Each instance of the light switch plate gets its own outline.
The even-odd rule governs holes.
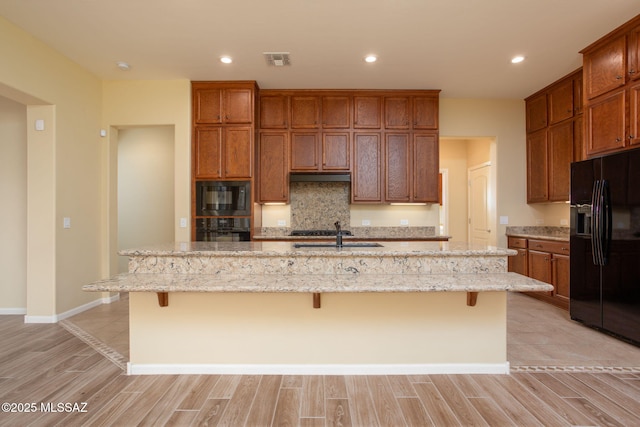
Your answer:
[[[507,225],[508,223],[508,216],[500,216],[499,219],[499,223],[502,225]]]
[[[362,225],[365,226],[369,226],[371,225],[371,221],[366,219],[363,219],[362,221]]]
[[[63,228],[67,229],[71,228],[71,221],[70,217],[64,217],[63,220]]]
[[[400,221],[400,225],[409,225],[409,220],[407,219],[401,219]]]
[[[181,219],[180,217],[180,227],[182,228],[186,228],[187,226],[187,218],[182,217]]]
[[[277,220],[277,226],[282,227],[286,226],[286,220]]]

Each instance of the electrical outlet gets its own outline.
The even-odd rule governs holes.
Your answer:
[[[508,223],[508,216],[500,216],[499,219],[499,223],[502,225],[507,225]]]
[[[67,229],[71,228],[71,221],[70,217],[64,217],[63,220],[63,228]]]
[[[409,225],[409,220],[407,219],[401,219],[400,221],[400,225]]]
[[[366,219],[363,219],[362,221],[362,225],[365,226],[369,226],[371,225],[371,221]]]
[[[543,225],[544,223],[544,219],[537,219],[536,221],[536,225]]]
[[[186,228],[187,226],[187,218],[182,217],[181,219],[180,217],[180,227],[182,228]]]
[[[566,226],[569,225],[568,220],[566,219],[561,219],[560,221],[560,225],[562,226]]]
[[[277,226],[282,227],[286,226],[286,220],[277,220]]]

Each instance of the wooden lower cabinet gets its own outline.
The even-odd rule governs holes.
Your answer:
[[[526,294],[564,309],[568,309],[569,301],[570,260],[568,242],[555,241],[536,239],[530,239],[508,236],[508,247],[517,251],[517,255],[509,257],[508,264],[508,271],[519,273],[554,286],[554,290],[547,293],[541,292],[532,292]]]

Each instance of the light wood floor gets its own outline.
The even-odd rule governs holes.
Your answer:
[[[570,322],[564,312],[522,295],[509,297],[509,324],[508,353],[513,369],[511,375],[335,376],[178,375],[156,376],[126,376],[121,367],[127,353],[126,300],[96,308],[55,325],[23,324],[23,316],[0,316],[0,402],[14,403],[14,409],[24,409],[17,404],[34,403],[37,411],[29,413],[0,412],[0,426],[147,425],[202,425],[251,426],[287,425],[312,426],[464,426],[477,425],[502,426],[553,426],[572,425],[625,426],[640,425],[640,349]],[[86,412],[42,412],[40,404],[86,403]]]

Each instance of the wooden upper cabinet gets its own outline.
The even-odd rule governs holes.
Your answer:
[[[350,96],[322,96],[322,126],[326,129],[347,129],[351,127],[350,112],[351,111],[350,104]]]
[[[291,132],[291,171],[318,171],[320,168],[319,156],[320,156],[318,141],[318,134],[311,132]]]
[[[194,140],[193,147],[193,171],[195,179],[216,179],[222,177],[222,158],[221,154],[222,144],[222,127],[204,127],[202,128],[195,128],[193,136]]]
[[[255,92],[253,88],[244,88],[240,87],[224,88],[222,84],[213,84],[205,82],[199,83],[193,82],[193,116],[195,125],[222,124],[246,124],[253,123],[254,119],[254,108],[253,101]]]
[[[640,81],[628,88],[629,118],[629,122],[628,141],[631,146],[636,146],[640,144]]]
[[[386,133],[385,138],[385,201],[392,202],[411,202],[411,191],[410,187],[411,177],[411,158],[410,133]]]
[[[589,100],[619,87],[624,86],[626,82],[627,66],[627,38],[624,34],[615,38],[595,49],[585,52],[583,56],[583,63],[585,96]]]
[[[548,201],[548,154],[547,129],[544,129],[527,135],[527,202],[531,203]]]
[[[437,130],[439,127],[439,97],[436,95],[432,96],[413,96],[412,101],[413,129],[420,130]]]
[[[388,96],[384,98],[384,121],[386,129],[409,129],[411,124],[410,119],[410,97],[394,97]]]
[[[219,126],[199,127],[194,130],[193,168],[195,179],[247,178],[251,178],[253,166],[252,155],[252,127],[236,126],[225,127]]]
[[[573,121],[567,121],[550,127],[548,133],[548,141],[549,147],[548,152],[549,158],[548,162],[549,180],[549,201],[568,201],[570,194],[570,165],[573,159],[574,125]]]
[[[412,147],[413,153],[412,174],[413,178],[412,187],[413,192],[412,197],[412,202],[438,203],[440,198],[438,185],[439,179],[439,139],[438,134],[434,132],[430,133],[425,132],[423,133],[414,133]]]
[[[320,97],[316,96],[291,96],[291,129],[318,129],[320,126]]]
[[[623,88],[601,97],[591,102],[587,105],[586,116],[586,132],[585,139],[587,155],[597,154],[617,151],[624,148],[626,144],[625,140],[627,132],[627,118],[625,107],[626,92]]]
[[[284,129],[288,128],[288,115],[289,111],[288,106],[289,98],[285,95],[269,95],[260,97],[260,127],[266,129]]]
[[[352,202],[381,202],[382,198],[381,183],[382,150],[380,133],[362,133],[356,132],[354,135],[354,162],[352,176]]]
[[[628,59],[627,72],[629,79],[636,80],[640,79],[640,26],[637,26],[630,31],[628,35]]]
[[[258,161],[259,167],[257,179],[258,181],[258,202],[288,202],[289,194],[288,167],[288,132],[284,131],[261,132],[258,148]]]
[[[526,128],[527,132],[533,132],[544,128],[548,125],[547,116],[547,93],[543,93],[531,98],[527,98],[526,103]]]
[[[354,120],[353,127],[356,129],[381,129],[381,96],[354,96],[353,103],[354,101]]]
[[[347,171],[351,169],[350,157],[351,155],[350,132],[326,132],[322,134],[322,170],[329,171]]]
[[[574,113],[574,81],[570,79],[561,82],[553,87],[548,91],[548,102],[549,124],[552,125],[573,117]]]

